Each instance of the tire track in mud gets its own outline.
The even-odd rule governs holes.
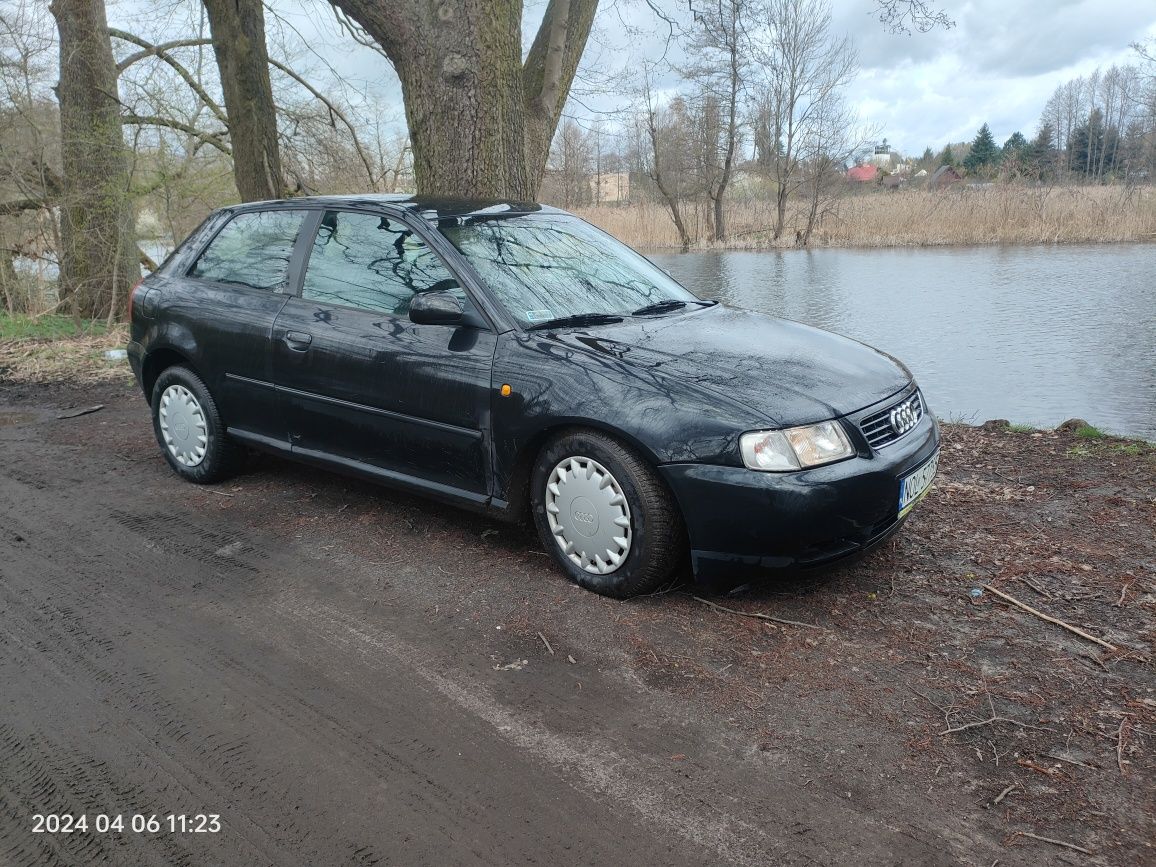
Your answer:
[[[339,573],[364,567],[344,563],[338,574],[314,552],[276,538],[277,527],[251,534],[187,494],[198,491],[161,475],[149,485],[102,467],[73,467],[78,485],[38,485],[62,458],[29,443],[0,461],[0,623],[9,624],[26,671],[0,672],[0,708],[7,683],[36,677],[77,706],[33,705],[12,729],[30,753],[73,750],[70,765],[41,765],[66,797],[78,797],[58,775],[77,762],[96,761],[123,797],[178,800],[163,808],[219,812],[236,836],[216,841],[216,863],[342,862],[439,864],[465,860],[482,863],[835,863],[852,848],[866,861],[883,860],[898,843],[913,864],[958,863],[967,842],[917,828],[897,828],[847,804],[832,808],[845,819],[843,837],[825,838],[807,814],[815,793],[788,803],[766,800],[759,763],[715,747],[720,761],[696,763],[694,780],[669,763],[672,752],[702,753],[706,727],[678,724],[675,703],[590,672],[588,695],[601,693],[618,728],[582,731],[566,681],[533,680],[523,687],[493,674],[481,648],[464,646],[455,626],[432,627],[412,604],[387,613],[344,587]],[[5,801],[0,806],[0,856],[8,839],[28,845]],[[402,566],[398,578],[420,580],[422,565]],[[569,713],[564,733],[550,721]],[[14,462],[23,467],[20,480],[8,472]],[[64,720],[45,720],[50,708]],[[123,756],[109,741],[124,741]]]
[[[191,585],[176,558],[188,560],[194,574],[220,570],[252,576],[258,572],[252,565],[238,570],[214,554],[222,546],[235,546],[240,539],[213,531],[203,534],[187,519],[180,525],[186,536],[178,543],[156,544],[151,521],[120,523],[145,529],[139,547],[122,537],[73,540],[74,534],[38,529],[66,525],[57,509],[45,509],[43,496],[17,504],[19,515],[38,513],[37,520],[14,523],[5,514],[5,528],[26,538],[36,558],[23,557],[18,563],[36,563],[37,581],[20,581],[6,563],[1,573],[6,592],[19,587],[18,597],[4,593],[5,614],[37,652],[50,655],[75,680],[101,686],[99,700],[135,720],[149,721],[156,727],[147,733],[170,754],[178,754],[195,739],[194,755],[181,762],[186,770],[193,766],[227,790],[234,804],[291,798],[288,791],[273,791],[261,775],[268,770],[247,757],[251,747],[246,738],[223,739],[212,733],[192,735],[187,709],[169,703],[158,691],[158,674],[123,664],[120,644],[85,625],[111,609],[140,603],[139,595],[105,578],[104,560],[113,552],[121,563],[127,554],[136,560],[137,569],[158,579],[152,589],[166,594]],[[336,738],[341,752],[352,757],[362,773],[389,778],[408,777],[411,783],[397,791],[408,814],[432,816],[443,835],[456,825],[476,830],[491,825],[491,835],[500,838],[504,832],[486,816],[491,810],[480,798],[464,799],[456,787],[432,781],[422,766],[446,748],[413,730],[398,740],[396,752],[372,749],[373,739],[287,693],[266,694],[270,682],[239,661],[199,648],[196,667],[182,666],[179,661],[165,660],[165,684],[212,674],[214,680],[239,681],[261,698],[255,710],[276,720],[277,735],[316,742],[320,734],[331,744]],[[564,852],[569,843],[563,822],[560,830],[520,841],[526,858],[551,849]],[[279,839],[309,851],[310,830],[288,819],[275,829]],[[383,857],[365,842],[349,843],[349,858],[371,864]],[[70,581],[92,587],[87,601],[57,602]],[[481,850],[471,853],[481,862],[503,863],[509,853]],[[592,861],[612,859],[615,846],[592,846]],[[207,608],[220,614],[220,600],[207,603]],[[439,863],[435,853],[429,850],[424,863]],[[269,553],[246,546],[258,559]],[[405,838],[406,828],[396,827],[396,838]],[[526,813],[532,812],[528,796],[524,796]],[[318,717],[327,724],[319,732]],[[485,733],[471,732],[472,741]],[[171,621],[160,626],[180,628]]]
[[[0,863],[6,858],[17,865],[94,865],[127,863],[169,865],[197,864],[193,852],[180,844],[180,837],[160,836],[151,841],[132,834],[111,833],[29,834],[33,813],[75,813],[77,804],[87,804],[90,826],[96,813],[131,812],[152,813],[143,789],[127,785],[109,768],[109,764],[40,735],[18,732],[9,725],[0,724],[0,809],[10,820],[0,827]]]
[[[0,611],[12,644],[25,651],[19,665],[22,679],[0,666],[0,683],[25,685],[33,671],[36,689],[25,688],[20,709],[9,716],[22,723],[25,737],[32,741],[51,738],[42,724],[44,720],[58,739],[67,735],[75,746],[63,745],[61,751],[87,746],[105,756],[98,767],[118,772],[110,797],[100,801],[86,797],[86,790],[75,791],[66,772],[56,780],[60,787],[73,795],[61,803],[46,804],[37,797],[26,801],[25,818],[35,812],[141,812],[146,814],[174,812],[223,812],[221,804],[230,804],[235,796],[207,778],[222,747],[214,733],[205,736],[206,746],[194,746],[192,758],[157,735],[182,725],[182,710],[159,695],[159,673],[125,661],[119,654],[122,644],[88,628],[94,605],[79,611],[72,606],[57,606],[51,598],[36,598],[38,588],[16,581],[7,563],[0,566]],[[254,835],[255,823],[245,817],[243,803],[238,803],[229,815],[230,823],[242,839]],[[62,585],[58,573],[46,569],[40,573],[49,595]],[[278,849],[267,841],[258,842],[249,857]],[[139,776],[148,778],[148,787],[126,781]],[[171,846],[171,837],[156,837],[162,846]],[[50,835],[37,835],[46,845],[56,838]],[[89,732],[105,735],[103,739],[89,738]],[[167,863],[175,859],[166,856],[156,863]]]

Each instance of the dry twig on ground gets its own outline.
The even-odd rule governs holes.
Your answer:
[[[760,619],[782,624],[813,629],[823,631],[828,631],[825,627],[814,624],[782,618],[758,612],[746,612],[726,607],[697,596],[692,596],[695,600],[717,610],[735,615]]]
[[[1119,649],[1114,645],[1090,634],[1064,621],[1046,614],[987,584],[983,584],[982,587],[1015,606],[1030,613],[1039,618],[1059,626],[1078,636],[1102,646],[1111,651]]]

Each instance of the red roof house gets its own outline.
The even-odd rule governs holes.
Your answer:
[[[854,167],[847,171],[846,177],[849,181],[862,182],[862,183],[875,181],[878,175],[878,170],[876,166],[868,164],[862,164]]]

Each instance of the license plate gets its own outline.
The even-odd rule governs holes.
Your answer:
[[[909,512],[928,491],[937,471],[939,452],[937,451],[932,457],[911,473],[900,480],[899,491],[899,517],[902,517]]]

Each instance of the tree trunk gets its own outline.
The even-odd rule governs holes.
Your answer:
[[[691,236],[682,216],[678,198],[665,190],[661,182],[656,179],[656,183],[667,204],[680,239],[680,252],[688,252],[692,242]]]
[[[780,181],[777,188],[776,195],[776,219],[772,239],[777,241],[781,236],[785,227],[785,221],[786,207],[788,196],[788,188],[785,182]]]
[[[524,65],[522,61],[521,0],[390,0],[331,0],[375,40],[391,60],[401,81],[412,148],[416,186],[419,194],[533,200],[544,173],[550,145],[597,9],[597,0],[551,0]]]
[[[288,192],[282,169],[277,133],[276,110],[271,89],[262,0],[202,0],[208,16],[214,51],[221,80],[231,141],[235,182],[242,201],[256,201],[284,197]]]
[[[60,46],[60,78],[57,90],[60,112],[63,183],[60,215],[61,229],[59,293],[62,300],[70,297],[73,315],[88,318],[119,316],[127,303],[128,289],[139,279],[131,202],[129,196],[129,171],[122,131],[116,69],[108,34],[104,0],[53,0],[49,8],[57,23]]]
[[[18,290],[18,280],[14,265],[14,255],[4,234],[3,227],[0,224],[0,298],[3,302],[4,308],[10,315],[23,312],[25,305]]]

